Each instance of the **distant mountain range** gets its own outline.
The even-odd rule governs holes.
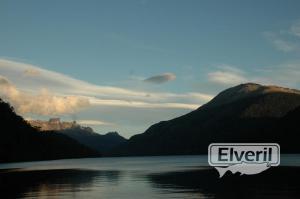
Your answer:
[[[76,140],[82,144],[101,153],[101,154],[105,154],[109,151],[122,144],[126,143],[127,139],[121,136],[116,132],[110,132],[106,134],[102,135],[94,132],[92,131],[88,131],[82,128],[76,127],[78,128],[66,129],[60,132]]]
[[[152,126],[143,133],[133,136],[124,144],[111,152],[111,155],[127,155],[131,156],[140,155],[164,155],[187,154],[207,154],[208,144],[218,142],[278,142],[281,146],[281,152],[286,153],[300,153],[299,137],[300,129],[300,91],[291,89],[274,86],[264,86],[257,84],[249,83],[236,86],[223,91],[209,102],[196,110],[177,118],[167,121],[160,122]]]
[[[126,142],[127,140],[116,132],[110,132],[106,134],[102,135],[94,132],[91,127],[84,127],[76,123],[75,121],[71,122],[66,122],[60,121],[60,118],[52,118],[48,121],[36,120],[27,120],[30,124],[43,132],[44,131],[52,130],[65,135],[92,149],[97,151],[102,154],[107,152],[120,145]]]
[[[0,98],[0,126],[1,130],[0,137],[0,162],[28,161],[57,159],[72,158],[93,157],[100,156],[100,153],[85,146],[81,144],[75,140],[67,136],[60,133],[52,132],[46,131],[48,132],[42,133],[27,123],[24,119],[16,114],[13,109],[9,104],[4,102]]]

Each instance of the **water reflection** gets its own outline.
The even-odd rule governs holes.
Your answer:
[[[272,168],[258,175],[246,176],[239,176],[239,174],[231,175],[233,174],[227,175],[220,179],[218,177],[218,173],[213,169],[203,169],[191,171],[185,171],[151,174],[147,176],[152,186],[157,189],[165,189],[166,191],[175,190],[188,193],[197,193],[199,198],[266,198],[300,198],[300,167],[278,167],[276,168]]]
[[[102,182],[106,186],[110,184],[116,186],[121,173],[120,171],[105,171],[83,170],[79,170],[61,169],[59,170],[51,170],[29,171],[10,171],[8,170],[0,172],[0,186],[1,198],[10,198],[31,197],[35,197],[39,198],[45,196],[59,196],[67,193],[88,192],[96,185],[100,187]]]
[[[117,158],[83,159],[73,160],[65,160],[42,162],[1,165],[3,169],[0,169],[0,198],[92,198],[116,198],[129,199],[176,198],[266,198],[300,198],[300,167],[294,166],[283,166],[270,169],[260,174],[251,176],[243,176],[226,174],[223,178],[219,179],[217,171],[210,167],[204,165],[207,159],[196,156],[194,157],[161,157]],[[286,165],[292,165],[289,163],[295,163],[295,157],[289,157]],[[23,168],[21,169],[10,169],[12,168]]]

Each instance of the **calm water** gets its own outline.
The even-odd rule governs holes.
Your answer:
[[[207,165],[207,156],[172,156],[150,157],[103,158],[77,159],[50,161],[7,164],[0,164],[0,198],[126,198],[130,199],[135,198],[139,199],[156,198],[300,198],[300,155],[287,155],[281,157],[282,161],[282,166],[276,168],[272,168],[260,174],[251,176],[226,175],[219,180],[217,171]]]

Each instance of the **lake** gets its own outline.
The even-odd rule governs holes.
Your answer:
[[[90,158],[84,159],[74,159],[34,162],[0,164],[0,198],[124,198],[128,199],[169,198],[270,198],[300,198],[300,155],[281,155],[281,166],[272,168],[260,174],[248,176],[228,173],[220,179],[216,170],[207,164],[207,156],[167,156],[143,157]]]

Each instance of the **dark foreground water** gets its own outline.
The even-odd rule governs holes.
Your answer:
[[[207,156],[172,156],[150,157],[110,158],[79,159],[35,162],[7,164],[0,164],[0,198],[85,198],[124,198],[128,199],[167,198],[272,198],[300,198],[300,163],[300,155],[287,155],[281,157],[282,163],[280,167],[270,169],[260,174],[249,176],[244,176],[234,175],[227,173],[223,178],[219,179],[217,171],[207,165]]]

